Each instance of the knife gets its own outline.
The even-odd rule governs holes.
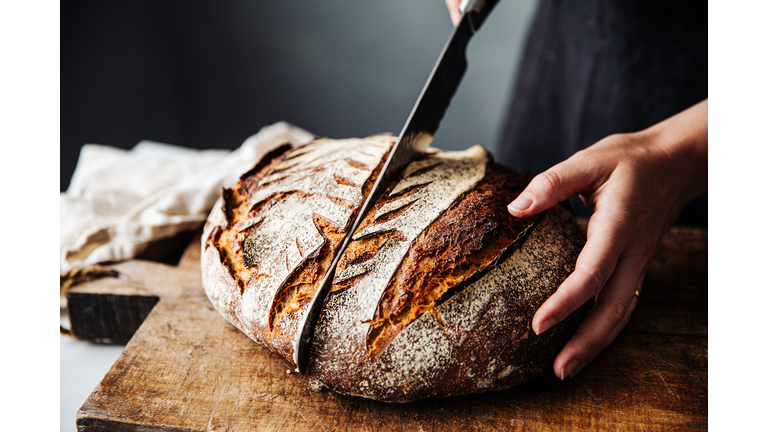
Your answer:
[[[371,191],[337,252],[331,265],[310,304],[309,310],[300,324],[300,336],[294,343],[293,359],[299,372],[304,372],[309,355],[309,349],[314,327],[325,297],[332,284],[336,267],[341,256],[358,226],[386,187],[415,156],[427,149],[467,68],[466,49],[470,38],[478,31],[498,0],[473,0],[465,8],[459,23],[454,29],[415,104]]]

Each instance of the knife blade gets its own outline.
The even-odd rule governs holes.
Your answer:
[[[479,29],[498,0],[474,0],[467,5],[458,24],[445,45],[416,102],[371,191],[337,252],[329,269],[310,303],[309,310],[300,324],[299,338],[295,341],[293,358],[299,372],[305,371],[315,324],[325,297],[331,286],[339,259],[357,228],[385,188],[416,155],[427,149],[467,68],[466,48],[470,39]]]

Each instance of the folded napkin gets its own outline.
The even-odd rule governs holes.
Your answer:
[[[281,121],[263,128],[256,134],[250,137],[236,150],[196,150],[148,141],[142,141],[129,151],[106,146],[91,144],[83,146],[68,190],[60,196],[61,223],[60,246],[62,271],[97,263],[130,259],[144,251],[152,242],[202,226],[210,210],[220,195],[223,187],[233,187],[240,175],[253,167],[264,154],[282,144],[301,145],[314,139],[314,135],[304,130]]]

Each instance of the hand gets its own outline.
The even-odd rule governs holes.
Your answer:
[[[704,101],[643,131],[635,133],[611,135],[534,178],[521,195],[508,205],[509,212],[516,217],[530,217],[576,194],[595,211],[589,221],[586,243],[577,261],[575,270],[538,310],[532,321],[532,329],[539,335],[558,323],[590,299],[596,297],[593,309],[555,359],[554,370],[558,377],[574,376],[612,342],[628,322],[638,300],[634,292],[641,289],[648,263],[659,240],[672,224],[684,205],[707,190],[708,100]]]
[[[460,22],[461,16],[461,11],[459,7],[461,0],[445,0],[450,16],[452,22],[455,27]]]

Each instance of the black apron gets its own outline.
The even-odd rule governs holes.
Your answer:
[[[498,160],[505,165],[535,173],[541,172],[611,134],[640,131],[708,98],[707,53],[707,3],[692,1],[601,1],[591,0],[569,1],[541,1],[531,27],[498,150]],[[707,227],[707,199],[705,195],[691,202],[682,212],[675,224]],[[577,215],[586,216],[592,212],[577,199],[571,199]]]

